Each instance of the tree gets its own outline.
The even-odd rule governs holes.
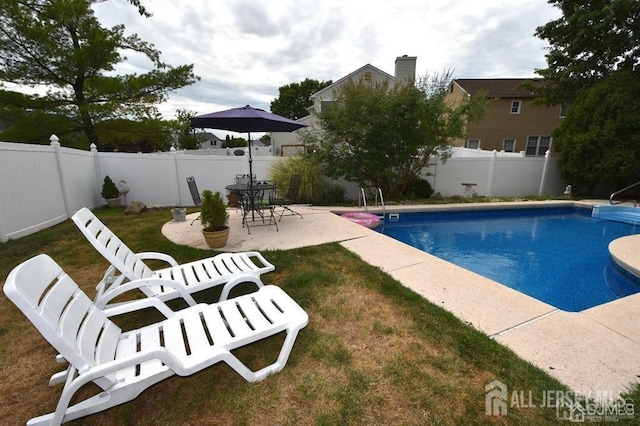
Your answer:
[[[158,115],[154,105],[164,101],[168,92],[193,83],[199,79],[193,73],[193,65],[183,65],[174,68],[160,61],[160,53],[153,45],[143,41],[136,35],[125,36],[123,24],[109,29],[102,27],[94,15],[91,5],[102,0],[4,0],[0,4],[0,81],[26,86],[38,86],[46,89],[45,95],[26,95],[4,90],[0,92],[0,119],[10,128],[29,128],[33,131],[25,137],[37,142],[54,132],[60,136],[69,135],[61,140],[82,139],[87,147],[90,142],[102,147],[102,140],[124,116],[128,124],[117,131],[131,130],[131,123],[155,120]],[[152,70],[143,74],[112,75],[115,65],[127,59],[121,55],[125,50],[144,54],[152,63]],[[149,16],[139,0],[129,0],[143,16]],[[35,124],[34,119],[42,119],[55,126],[46,128]],[[34,134],[33,129],[42,129],[43,134]]]
[[[556,148],[559,152],[559,165],[564,176],[575,189],[577,193],[590,193],[598,183],[606,184],[615,188],[621,188],[640,180],[640,102],[640,78],[628,70],[619,70],[587,90],[583,90],[577,97],[562,124],[554,133]]]
[[[592,0],[588,2],[581,0],[549,0],[549,3],[561,9],[563,16],[537,28],[535,35],[540,38],[549,42],[550,48],[547,58],[547,68],[535,70],[545,79],[546,85],[534,89],[541,101],[549,105],[573,102],[579,93],[611,75],[617,69],[637,70],[640,56],[640,6],[637,0]]]
[[[177,138],[178,146],[182,149],[198,149],[200,146],[200,141],[195,132],[195,129],[190,126],[190,119],[197,114],[193,112],[182,109],[178,109],[176,113],[177,118],[172,123],[178,136]]]
[[[446,97],[452,73],[448,72],[442,75],[426,76],[415,84],[398,84],[392,87],[388,83],[372,84],[365,82],[347,82],[334,93],[335,105],[320,112],[319,117],[323,133],[321,137],[319,155],[330,176],[346,178],[363,186],[370,185],[382,188],[388,198],[393,198],[401,194],[427,164],[432,153],[448,148],[453,138],[463,137],[467,121],[480,118],[484,112],[485,99],[481,97],[466,98],[456,105],[447,103]]]
[[[559,152],[559,166],[565,177],[577,190],[590,192],[598,182],[616,186],[625,186],[640,179],[637,169],[640,153],[637,136],[640,129],[640,109],[636,108],[638,92],[640,50],[640,6],[637,0],[592,0],[588,2],[577,0],[550,0],[549,3],[560,8],[564,16],[537,28],[536,35],[550,43],[550,49],[547,55],[547,68],[535,71],[545,79],[545,84],[531,88],[539,97],[539,101],[548,105],[564,103],[570,106],[562,125],[553,133],[555,151]]]
[[[310,98],[311,95],[332,84],[331,80],[321,82],[317,80],[307,78],[303,81],[299,83],[292,83],[279,88],[279,97],[272,101],[270,107],[273,113],[295,120],[309,115],[308,108],[313,104]]]

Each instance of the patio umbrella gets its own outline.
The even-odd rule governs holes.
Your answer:
[[[246,105],[245,107],[234,108],[217,112],[197,116],[190,118],[190,125],[194,128],[207,128],[232,131],[241,133],[248,132],[249,148],[249,163],[250,185],[253,185],[252,158],[250,143],[251,139],[251,132],[290,132],[307,126],[288,118]]]

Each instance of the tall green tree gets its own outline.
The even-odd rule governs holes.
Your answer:
[[[559,163],[565,178],[574,186],[576,193],[591,193],[597,184],[604,184],[613,189],[620,189],[640,180],[640,101],[640,80],[637,75],[627,70],[618,70],[613,74],[590,88],[580,92],[561,126],[554,133],[555,147],[559,154]]]
[[[173,125],[177,134],[177,142],[180,149],[185,149],[192,150],[200,147],[200,141],[195,132],[195,129],[190,126],[190,119],[197,114],[194,112],[182,109],[178,109],[176,115],[176,119],[172,121],[172,125]]]
[[[388,198],[393,198],[403,193],[409,184],[414,181],[436,150],[446,150],[454,139],[464,136],[467,122],[478,119],[484,114],[486,100],[481,97],[466,98],[456,105],[446,102],[446,96],[451,79],[451,72],[440,75],[426,76],[415,84],[398,84],[391,87],[388,83],[376,84],[365,82],[347,82],[334,93],[334,105],[320,112],[319,117],[322,129],[319,145],[320,158],[325,165],[330,176],[343,177],[364,186],[369,185],[382,188]]]
[[[561,17],[537,28],[535,35],[551,44],[547,56],[547,68],[535,70],[545,79],[546,84],[535,91],[546,104],[553,105],[572,102],[581,91],[589,88],[609,76],[618,69],[637,70],[640,59],[640,3],[636,0],[551,0],[547,2],[563,11]]]
[[[331,80],[321,82],[317,80],[307,78],[303,81],[299,83],[292,83],[279,88],[279,97],[275,99],[271,102],[270,108],[273,113],[295,120],[309,115],[308,109],[313,103],[310,99],[311,95],[332,84]]]
[[[640,180],[640,171],[637,166],[640,160],[640,144],[637,136],[640,132],[640,109],[636,108],[640,77],[640,2],[636,0],[552,0],[548,2],[562,10],[562,17],[537,28],[536,35],[550,44],[546,68],[535,71],[545,79],[545,84],[531,89],[539,96],[540,102],[550,105],[563,103],[570,106],[562,125],[553,133],[555,151],[559,152],[559,167],[564,176],[578,192],[588,193],[599,183],[618,188]]]
[[[193,65],[170,66],[160,61],[160,52],[151,44],[143,41],[136,34],[125,36],[123,24],[110,28],[103,28],[95,16],[91,5],[104,0],[3,0],[0,4],[0,82],[43,88],[47,93],[40,95],[26,95],[7,90],[0,91],[0,119],[16,134],[16,128],[32,129],[30,133],[24,133],[28,141],[40,142],[53,132],[59,135],[62,141],[75,138],[83,140],[87,147],[91,142],[102,149],[103,141],[123,119],[127,118],[127,126],[114,129],[120,131],[131,130],[132,123],[139,122],[143,127],[158,116],[155,105],[164,101],[169,92],[193,83],[199,79],[193,72]],[[127,51],[142,53],[150,60],[150,71],[142,74],[113,75],[114,66],[126,59],[122,54]],[[129,0],[143,16],[150,16],[139,0]],[[51,127],[42,126],[43,121],[49,123]]]

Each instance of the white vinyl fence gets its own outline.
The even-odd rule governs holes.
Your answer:
[[[482,155],[468,157],[455,155],[443,163],[439,158],[433,159],[431,164],[424,171],[427,179],[435,191],[447,197],[459,195],[466,196],[477,195],[490,197],[495,196],[511,197],[541,195],[558,195],[563,193],[565,189],[565,183],[561,178],[556,158],[547,153],[544,157],[526,157],[518,155],[505,156],[493,151],[490,156]]]
[[[123,180],[129,189],[124,202],[140,201],[148,205],[192,206],[193,202],[185,180],[194,175],[199,190],[208,189],[226,194],[225,186],[233,182],[236,174],[249,174],[248,156],[206,155],[193,155],[182,152],[148,154],[102,153],[94,149],[87,151],[61,147],[54,134],[50,146],[0,142],[0,242],[21,237],[64,221],[82,207],[95,207],[105,204],[100,194],[104,177],[108,174],[118,187]],[[436,192],[446,196],[465,195],[466,188],[462,183],[474,184],[470,190],[479,195],[496,196],[513,196],[537,194],[560,194],[565,188],[559,177],[554,157],[538,158],[499,157],[494,155],[480,158],[450,158],[444,165],[439,161],[425,170],[431,175],[427,177]],[[268,179],[271,164],[283,160],[279,157],[255,155],[253,159],[253,171],[259,181]],[[347,185],[347,195],[357,200],[358,190],[353,185]]]

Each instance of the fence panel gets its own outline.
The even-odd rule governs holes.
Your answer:
[[[63,198],[62,189],[55,156],[55,149],[49,146],[3,143],[0,158],[0,242],[12,238],[18,238],[64,221],[67,217]]]
[[[100,194],[102,187],[102,179],[99,180],[99,169],[95,152],[87,152],[75,149],[60,147],[61,170],[63,178],[63,184],[71,215],[84,206],[94,207],[102,204],[102,199]]]
[[[54,141],[52,146],[6,143],[0,143],[0,242],[23,236],[63,221],[81,207],[94,207],[104,204],[100,193],[104,176],[109,175],[117,186],[124,180],[129,190],[125,201],[140,201],[148,205],[194,205],[185,180],[189,176],[194,176],[200,191],[208,189],[226,194],[225,186],[234,182],[235,174],[249,174],[248,156],[206,155],[191,155],[183,153],[137,154],[91,152],[59,147]],[[492,155],[488,157],[452,157],[444,164],[439,160],[425,170],[428,179],[435,191],[445,196],[466,195],[464,183],[474,183],[472,190],[479,195],[496,196],[519,196],[537,194],[542,189],[543,194],[561,194],[564,188],[555,158],[526,157],[520,158]],[[253,172],[259,181],[268,179],[270,166],[282,158],[269,156],[255,156],[252,162]]]

